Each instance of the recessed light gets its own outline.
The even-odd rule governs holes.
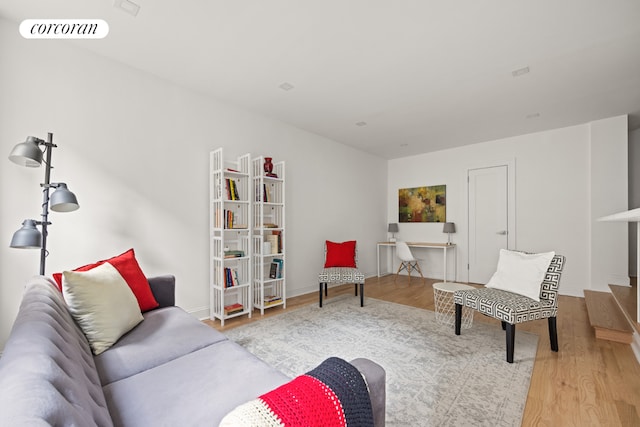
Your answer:
[[[401,142],[400,147],[407,147],[408,145],[408,143],[402,143]]]
[[[527,119],[532,119],[540,117],[540,113],[532,113],[527,115],[526,116]]]
[[[530,71],[529,66],[525,67],[512,71],[512,76],[514,77],[518,77],[529,73]]]
[[[285,82],[279,85],[279,87],[283,90],[288,91],[293,89],[294,87],[293,85],[287,82]]]
[[[140,9],[139,5],[129,0],[114,0],[114,7],[118,8],[131,15],[135,17],[138,13]]]
[[[355,124],[360,127],[366,126],[367,124],[367,122],[363,121],[358,121],[360,122],[356,122]]]

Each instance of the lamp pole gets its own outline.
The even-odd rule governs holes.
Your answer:
[[[76,196],[70,191],[65,182],[51,183],[52,155],[53,148],[57,147],[53,142],[53,133],[48,132],[47,141],[33,136],[28,136],[25,142],[16,145],[9,156],[9,160],[21,166],[32,167],[40,167],[45,160],[45,174],[44,183],[39,184],[43,189],[43,196],[41,222],[30,219],[25,220],[22,227],[14,233],[10,246],[14,248],[41,248],[40,275],[44,275],[46,259],[48,253],[47,249],[48,227],[51,223],[48,220],[49,210],[57,212],[70,212],[79,208]],[[43,227],[41,233],[37,228],[38,224]],[[56,189],[50,196],[50,188]],[[46,153],[46,159],[42,158]],[[45,147],[43,152],[41,146]]]
[[[52,164],[51,166],[52,153],[53,147],[57,147],[53,142],[53,134],[49,132],[48,135],[47,140],[44,144],[46,148],[45,173],[45,182],[41,185],[43,188],[42,219],[41,225],[42,227],[42,242],[40,262],[40,275],[45,275],[45,264],[47,253],[46,247],[47,243],[47,237],[48,233],[47,228],[48,224],[49,204],[49,199],[50,179]]]

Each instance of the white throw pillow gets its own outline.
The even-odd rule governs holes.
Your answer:
[[[115,267],[107,262],[97,267],[84,272],[64,271],[62,284],[64,298],[74,319],[78,323],[88,340],[94,354],[98,355],[109,348],[122,336],[143,320],[137,300],[130,288]]]
[[[497,270],[486,285],[486,287],[499,289],[519,294],[535,300],[539,302],[541,285],[555,252],[550,252],[534,254],[527,254],[520,252],[501,249],[498,264]]]

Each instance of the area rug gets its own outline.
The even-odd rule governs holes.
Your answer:
[[[386,371],[387,391],[386,418],[388,426],[520,426],[530,382],[537,346],[538,336],[520,331],[516,334],[514,364],[505,362],[505,337],[501,327],[477,322],[469,329],[463,329],[461,336],[455,336],[453,327],[437,323],[433,312],[403,305],[367,298],[364,307],[360,307],[357,298],[344,295],[326,300],[323,308],[313,305],[290,311],[226,331],[227,336],[290,377],[295,377],[312,369],[330,356],[340,357],[348,361],[360,357],[368,358],[383,366]]]

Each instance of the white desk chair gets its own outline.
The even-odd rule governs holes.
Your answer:
[[[399,274],[402,270],[406,270],[408,274],[409,282],[410,285],[411,273],[412,269],[417,270],[424,281],[424,277],[419,264],[419,260],[414,257],[411,251],[406,242],[397,241],[396,243],[397,257],[402,261],[396,273],[396,277],[394,279],[394,285],[396,281]]]

